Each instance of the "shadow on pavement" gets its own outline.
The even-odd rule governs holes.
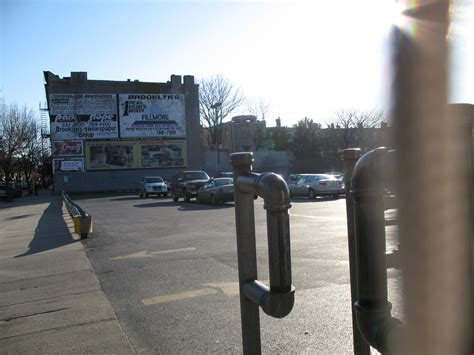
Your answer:
[[[14,257],[16,258],[31,255],[60,247],[77,242],[78,241],[73,240],[69,230],[62,216],[62,201],[59,199],[54,199],[44,211],[35,229],[35,233],[33,239],[28,246],[29,250]]]
[[[214,206],[212,205],[200,204],[194,201],[188,202],[189,203],[182,202],[184,203],[174,202],[169,200],[165,200],[161,202],[156,202],[139,204],[132,206],[139,208],[151,208],[161,206],[179,207],[178,208],[179,211],[184,211],[207,210],[212,209],[233,208],[235,204],[221,204]]]

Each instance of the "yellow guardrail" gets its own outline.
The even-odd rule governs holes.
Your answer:
[[[65,191],[62,191],[61,195],[67,209],[70,215],[73,220],[74,226],[74,232],[80,235],[81,239],[84,239],[88,237],[88,234],[93,232],[92,216],[85,211],[77,204],[71,199]]]

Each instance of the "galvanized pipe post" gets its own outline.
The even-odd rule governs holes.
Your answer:
[[[388,150],[384,148],[379,148],[365,154],[359,160],[355,166],[352,178],[351,192],[354,206],[354,228],[356,263],[357,289],[357,300],[354,305],[356,312],[357,324],[362,335],[369,344],[380,352],[385,353],[393,349],[393,345],[399,340],[401,325],[400,321],[391,317],[391,304],[388,300],[387,283],[387,269],[385,256],[386,250],[384,207],[384,191],[385,181],[383,173]]]
[[[361,154],[360,148],[351,148],[343,150],[344,175],[344,179],[346,199],[346,208],[347,224],[348,242],[349,264],[350,277],[351,297],[352,328],[353,332],[353,344],[354,354],[363,355],[370,355],[370,347],[361,334],[356,322],[355,310],[353,306],[357,299],[356,259],[354,232],[354,216],[353,199],[350,193],[351,189],[351,181],[354,167]]]
[[[231,163],[233,167],[234,181],[235,188],[234,190],[237,248],[240,297],[241,317],[243,348],[243,354],[260,354],[261,350],[260,329],[259,306],[246,297],[242,289],[243,285],[258,279],[257,270],[255,231],[253,194],[238,187],[235,183],[238,176],[250,176],[252,171],[252,166],[253,158],[251,153],[235,153],[230,156]]]
[[[288,210],[291,206],[289,188],[281,176],[273,173],[256,174],[252,172],[251,165],[253,161],[252,153],[233,153],[230,158],[234,175],[234,190],[237,242],[242,328],[243,346],[244,354],[259,354],[261,350],[259,320],[259,305],[266,314],[280,319],[290,313],[293,307],[295,289],[292,284],[291,265],[289,217]],[[267,214],[267,227],[270,287],[266,286],[257,279],[255,231],[253,198],[256,193],[262,197]]]

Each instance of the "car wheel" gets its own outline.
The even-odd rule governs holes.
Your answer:
[[[143,194],[140,190],[139,197],[142,198],[143,198]]]
[[[185,202],[190,202],[191,197],[190,196],[186,194],[185,197]]]
[[[316,194],[314,190],[313,189],[309,189],[308,194],[309,199],[314,199],[316,198]]]
[[[202,203],[201,198],[199,194],[196,195],[196,200],[198,203]]]
[[[149,194],[147,193],[145,193],[145,197],[148,198],[149,196]]]
[[[178,202],[179,198],[173,193],[172,192],[172,197],[174,202]]]
[[[339,195],[338,194],[334,194],[333,197],[334,199],[338,199],[339,197]]]
[[[217,205],[217,201],[218,202],[215,195],[211,195],[211,201],[212,205]]]
[[[163,193],[162,195],[165,197],[169,196],[168,195],[168,193]]]

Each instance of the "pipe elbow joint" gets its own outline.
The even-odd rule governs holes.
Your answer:
[[[377,350],[382,353],[388,353],[397,344],[400,337],[402,325],[401,321],[395,318],[391,317],[391,305],[388,301],[385,307],[371,307],[363,306],[357,301],[355,305],[357,325],[366,342]]]
[[[282,318],[288,315],[291,311],[294,305],[295,287],[291,286],[290,290],[287,292],[274,292],[270,291],[265,293],[260,303],[262,309],[266,314],[276,318]]]
[[[264,208],[271,211],[278,211],[287,210],[291,207],[291,203],[290,194],[288,186],[284,180],[280,175],[273,173],[264,173],[259,176],[255,183],[256,190],[260,196],[264,199]]]
[[[257,280],[254,280],[243,285],[243,291],[246,297],[256,304],[258,304],[267,315],[277,318],[282,318],[288,315],[292,310],[294,303],[295,287],[291,285],[288,291],[273,291],[267,286]]]

